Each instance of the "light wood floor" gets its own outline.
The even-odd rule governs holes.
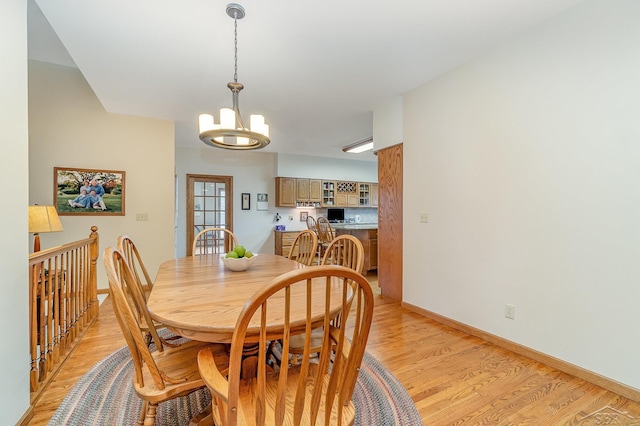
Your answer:
[[[404,386],[415,403],[426,425],[456,425],[467,424],[504,425],[551,425],[640,424],[640,404],[581,380],[476,338],[452,329],[401,308],[398,303],[379,295],[376,275],[368,277],[377,293],[373,325],[366,350],[387,367]],[[94,323],[55,380],[44,393],[35,408],[35,413],[30,425],[46,425],[64,396],[79,378],[99,360],[125,344],[114,316],[111,304],[108,298],[101,306],[99,319]]]

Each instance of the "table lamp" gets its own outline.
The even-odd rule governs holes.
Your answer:
[[[34,233],[34,252],[40,251],[40,242],[39,233],[54,232],[64,231],[56,210],[54,206],[30,205],[28,210],[29,216],[29,233]]]

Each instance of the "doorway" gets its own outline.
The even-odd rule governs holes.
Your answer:
[[[233,231],[233,176],[203,175],[187,174],[187,226],[186,239],[187,255],[193,255],[192,250],[193,240],[197,233],[207,228],[218,227]],[[214,233],[220,237],[215,237],[210,243],[215,246],[210,248],[215,252],[227,251],[231,243],[226,232]]]

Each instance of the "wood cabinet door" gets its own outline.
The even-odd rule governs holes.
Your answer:
[[[281,207],[296,207],[295,192],[296,179],[294,178],[276,177],[276,206]]]
[[[322,202],[322,181],[319,179],[309,179],[309,202]]]
[[[370,191],[370,203],[371,207],[378,207],[378,184],[371,184]]]
[[[321,200],[322,206],[326,206],[331,207],[337,205],[335,197],[335,181],[322,181],[322,190],[321,188],[322,193]]]
[[[369,269],[377,269],[378,265],[378,242],[377,238],[369,241]]]
[[[309,179],[297,178],[296,181],[296,201],[304,202],[309,201],[309,196],[310,190],[309,183],[310,185]]]

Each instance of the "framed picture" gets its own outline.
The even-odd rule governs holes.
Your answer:
[[[306,222],[308,216],[308,212],[304,211],[300,212],[300,221],[302,222]]]
[[[257,210],[268,210],[268,194],[266,193],[258,193],[257,196]]]
[[[244,210],[250,210],[250,193],[242,193],[242,196],[241,201],[242,199],[241,205],[241,209]]]
[[[112,170],[54,167],[54,204],[59,215],[91,215],[102,216],[125,215],[125,172]]]

